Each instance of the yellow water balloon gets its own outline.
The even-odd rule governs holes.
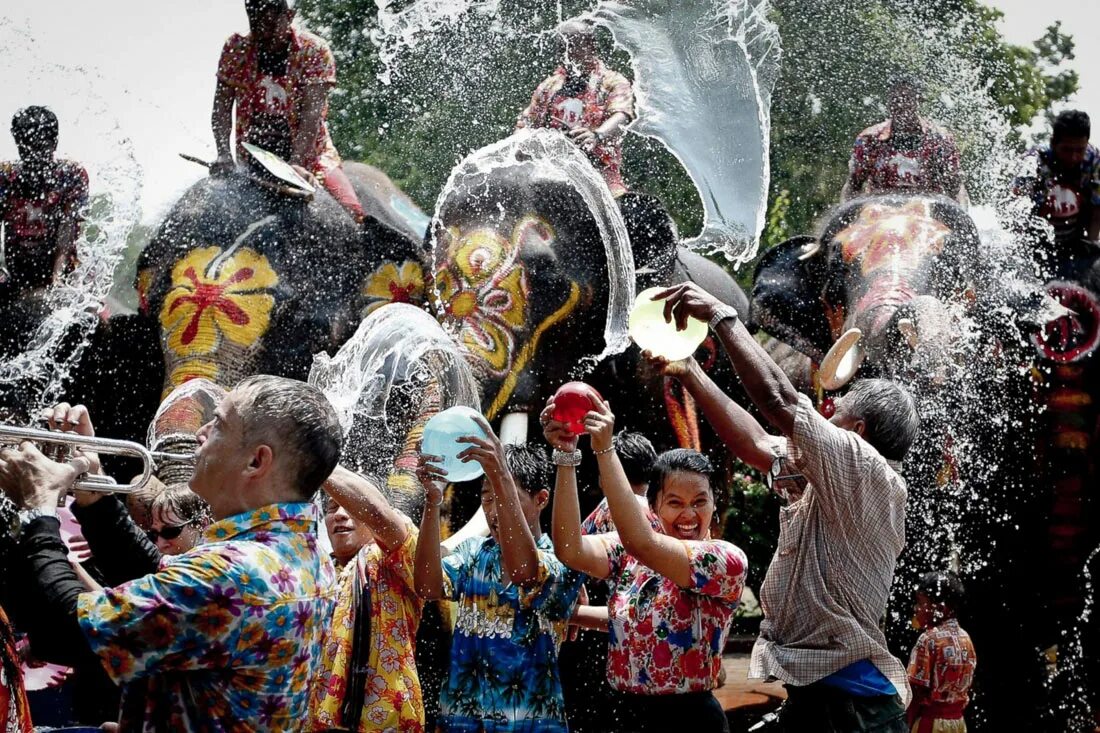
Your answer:
[[[691,356],[706,338],[708,326],[705,322],[689,317],[686,330],[678,331],[674,320],[670,322],[666,321],[663,313],[665,301],[651,299],[666,288],[654,287],[643,291],[638,295],[630,314],[628,324],[628,331],[634,342],[642,349],[673,362]]]

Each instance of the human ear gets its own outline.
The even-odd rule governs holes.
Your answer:
[[[258,478],[263,476],[270,471],[274,462],[274,454],[269,446],[261,444],[254,451],[246,471],[251,477]]]
[[[536,505],[540,511],[549,503],[550,493],[548,489],[542,489],[534,496]]]

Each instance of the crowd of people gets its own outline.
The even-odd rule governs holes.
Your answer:
[[[918,409],[906,390],[887,380],[857,380],[826,420],[794,387],[730,308],[689,282],[663,291],[667,317],[683,327],[689,317],[708,323],[765,425],[718,387],[692,358],[674,363],[648,354],[651,367],[680,382],[734,457],[761,473],[781,500],[778,547],[768,568],[751,568],[739,547],[715,536],[716,474],[706,455],[682,448],[658,454],[643,434],[616,432],[613,405],[594,399],[579,437],[557,419],[553,399],[541,414],[542,440],[506,446],[482,420],[483,436],[466,436],[461,459],[482,466],[481,505],[488,533],[447,539],[441,510],[447,482],[435,456],[422,454],[417,473],[426,498],[419,524],[389,504],[381,477],[361,476],[339,465],[343,434],[332,407],[317,389],[293,380],[258,375],[235,385],[200,431],[190,486],[158,486],[126,497],[72,490],[76,476],[103,471],[92,452],[58,463],[29,443],[0,452],[0,487],[20,511],[5,565],[11,579],[0,610],[0,730],[28,733],[36,721],[22,679],[32,666],[48,661],[69,669],[85,693],[68,718],[124,731],[425,731],[566,731],[570,725],[560,651],[577,628],[607,632],[606,658],[595,658],[616,711],[607,731],[663,731],[688,721],[696,730],[729,730],[725,712],[715,695],[732,620],[749,578],[758,581],[763,620],[751,657],[750,678],[784,682],[787,700],[770,724],[782,731],[965,731],[963,716],[976,663],[975,649],[956,618],[964,595],[958,577],[943,571],[921,578],[913,621],[923,630],[907,666],[888,650],[881,623],[905,533],[906,486],[900,466],[919,429]],[[366,218],[327,130],[327,98],[337,79],[334,58],[323,39],[296,28],[286,0],[245,0],[251,34],[230,37],[219,61],[212,124],[218,152],[212,175],[234,171],[248,141],[288,160],[303,177],[323,186],[359,222]],[[60,124],[48,108],[26,107],[11,122],[21,160],[0,166],[0,223],[4,227],[0,306],[58,281],[77,265],[75,246],[88,196],[88,176],[79,163],[55,158]],[[627,192],[620,142],[635,113],[631,82],[599,59],[592,26],[570,21],[559,29],[566,46],[564,64],[539,85],[516,126],[558,128],[587,153],[617,199]],[[842,198],[885,193],[935,193],[967,203],[958,150],[949,132],[920,115],[922,85],[908,76],[891,84],[888,119],[857,136]],[[1100,231],[1100,162],[1086,113],[1069,110],[1055,120],[1051,142],[1030,152],[1014,187],[1054,229],[1053,246],[1095,247]],[[446,608],[449,661],[443,670],[427,665],[416,651],[422,619],[436,601]],[[86,408],[62,404],[44,414],[52,429],[94,435]],[[577,466],[594,460],[604,501],[582,518]]]

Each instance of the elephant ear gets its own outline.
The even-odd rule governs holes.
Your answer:
[[[783,242],[766,252],[756,267],[750,306],[750,323],[772,335],[805,354],[815,361],[820,361],[831,345],[833,340],[822,297],[827,275],[827,248],[820,246],[818,240],[811,236],[801,235]]]

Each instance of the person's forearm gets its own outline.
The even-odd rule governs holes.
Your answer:
[[[608,632],[609,615],[607,606],[591,606],[586,605],[579,606],[570,620],[572,625],[585,629]]]
[[[393,507],[379,489],[366,479],[339,465],[325,484],[325,489],[348,514],[358,521],[363,522],[372,532],[376,541],[383,550],[390,551],[400,547],[407,537],[408,527],[404,515]]]
[[[414,573],[414,586],[418,595],[428,600],[440,600],[444,594],[444,586],[440,537],[440,506],[433,504],[429,501],[425,505],[416,547]]]
[[[629,122],[630,118],[625,112],[617,112],[607,119],[607,120],[594,130],[601,138],[606,139],[612,138],[622,133],[623,127]]]
[[[656,539],[656,534],[631,488],[625,474],[616,451],[612,450],[597,456],[601,487],[606,498],[619,537],[628,553],[637,557],[645,562],[649,549]]]
[[[76,224],[71,220],[72,212],[66,213],[70,219],[59,227],[55,254],[52,266],[52,276],[51,281],[55,282],[66,273],[68,263],[75,258],[76,248]]]
[[[798,404],[798,393],[784,372],[769,356],[738,319],[729,318],[719,323],[716,329],[716,333],[748,395],[767,421],[787,436],[792,435]]]
[[[72,510],[81,527],[97,565],[109,585],[114,586],[154,572],[160,567],[161,553],[142,530],[134,523],[121,500],[116,496],[106,496],[87,506],[74,503]]]
[[[322,115],[327,89],[322,85],[314,84],[305,86],[305,94],[301,104],[301,114],[298,129],[294,135],[291,163],[305,168],[312,159],[322,120]]]
[[[504,573],[512,583],[525,588],[538,579],[538,549],[519,502],[518,489],[514,481],[507,477],[502,477],[493,483],[494,498],[497,504],[498,536],[501,540],[501,554]]]
[[[557,558],[569,567],[579,571],[577,560],[582,552],[582,538],[581,519],[577,487],[575,466],[557,466],[552,509],[552,527],[551,534]]]
[[[739,460],[760,471],[766,471],[770,466],[770,455],[760,446],[767,434],[754,417],[722,391],[695,361],[691,360],[686,373],[679,378],[682,385],[690,393],[702,410],[706,419],[726,446]]]
[[[211,119],[212,130],[215,141],[218,157],[222,159],[231,158],[232,114],[234,100],[231,88],[223,82],[218,81]]]

